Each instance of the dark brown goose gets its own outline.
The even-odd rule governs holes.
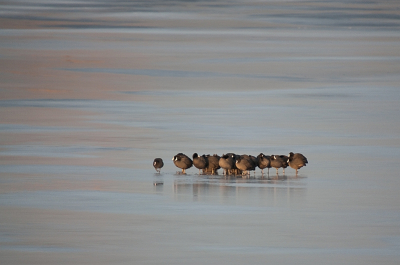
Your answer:
[[[285,174],[285,170],[289,165],[288,160],[288,156],[283,155],[279,155],[279,157],[283,160],[283,164],[282,166],[283,170],[283,174]]]
[[[220,156],[219,156],[216,154],[212,155],[206,155],[206,157],[208,164],[206,171],[209,174],[218,174],[217,170],[221,168],[219,165]]]
[[[287,162],[283,160],[280,156],[276,155],[271,155],[270,157],[271,167],[272,167],[276,168],[276,172],[278,176],[278,169],[282,167],[287,167]]]
[[[289,166],[296,170],[296,177],[298,174],[298,169],[299,169],[304,166],[308,163],[308,161],[306,157],[300,153],[296,153],[290,152],[289,155],[287,162],[288,162]]]
[[[228,153],[225,155],[232,156],[232,159],[233,157],[235,164],[234,162],[234,166],[230,173],[236,175],[241,175],[242,173],[242,171],[237,168],[236,165],[236,160],[241,156],[234,153]]]
[[[182,169],[182,174],[185,174],[185,170],[193,166],[193,162],[189,157],[182,153],[178,153],[177,155],[172,158],[173,162],[174,162],[175,166]]]
[[[260,153],[257,157],[258,167],[262,170],[262,174],[264,174],[263,171],[263,169],[268,168],[268,176],[269,174],[269,170],[271,167],[271,165],[270,156],[267,156],[262,153]]]
[[[155,158],[153,162],[153,165],[155,169],[159,174],[161,169],[164,165],[163,160],[160,158]]]
[[[224,155],[220,157],[219,162],[219,166],[224,169],[224,175],[232,174],[232,170],[235,169],[235,155],[233,154],[224,154]]]
[[[246,172],[246,174],[250,175],[249,171],[255,170],[256,165],[255,164],[250,156],[246,155],[242,155],[237,159],[235,164],[237,168],[243,172]]]
[[[207,167],[208,166],[208,162],[205,156],[205,155],[200,156],[196,153],[194,153],[192,157],[193,157],[193,165],[197,168],[199,169],[199,175],[202,169],[203,171],[204,174],[204,171]]]

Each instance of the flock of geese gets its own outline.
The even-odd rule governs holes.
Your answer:
[[[182,170],[182,174],[185,174],[185,170],[192,167],[193,165],[199,170],[199,174],[218,174],[217,170],[221,168],[224,170],[224,175],[250,175],[250,171],[254,171],[258,166],[261,170],[262,174],[264,174],[264,169],[267,168],[269,173],[269,168],[275,168],[278,176],[278,169],[283,167],[283,174],[285,174],[285,169],[289,166],[296,170],[296,177],[299,169],[307,164],[308,162],[306,157],[300,153],[289,152],[289,156],[283,155],[265,155],[261,152],[257,157],[250,155],[239,155],[232,153],[228,153],[220,156],[216,154],[212,155],[202,155],[200,156],[196,153],[193,154],[192,159],[183,153],[179,153],[172,158],[174,165]],[[159,173],[164,164],[163,160],[160,158],[155,158],[153,164],[155,170]]]

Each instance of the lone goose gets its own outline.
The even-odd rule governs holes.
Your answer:
[[[160,158],[155,158],[153,162],[153,165],[155,169],[159,174],[161,169],[164,165],[163,160]]]

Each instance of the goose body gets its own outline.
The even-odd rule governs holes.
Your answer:
[[[237,159],[235,164],[237,168],[238,169],[242,171],[242,172],[247,171],[245,172],[255,170],[256,165],[255,164],[253,160],[250,156],[246,155],[242,155]]]
[[[161,169],[164,165],[163,160],[160,158],[155,158],[153,162],[153,165],[155,169],[159,174]]]
[[[271,167],[274,167],[276,170],[277,176],[278,174],[278,169],[282,167],[283,169],[283,167],[287,167],[287,162],[283,160],[280,156],[276,155],[271,155],[270,157]]]
[[[290,152],[289,155],[287,162],[288,162],[289,166],[296,170],[296,177],[298,173],[298,169],[299,169],[304,166],[308,163],[308,161],[306,157],[300,153],[296,153]]]
[[[258,167],[262,170],[262,174],[264,174],[263,171],[263,169],[268,168],[268,176],[269,174],[269,170],[271,167],[271,163],[270,156],[267,156],[262,153],[260,153],[257,157]]]
[[[221,156],[219,160],[219,166],[224,169],[224,175],[230,174],[235,167],[235,155],[233,154],[226,154],[222,156]]]
[[[285,169],[289,166],[288,159],[289,157],[285,155],[279,155],[279,156],[283,161],[282,167],[283,169],[283,174],[285,174]]]
[[[182,173],[185,174],[185,170],[193,166],[193,162],[189,157],[182,153],[178,153],[177,155],[172,158],[173,162],[174,162],[175,166],[181,169],[182,169]]]
[[[207,168],[208,164],[208,162],[205,156],[205,155],[200,156],[196,153],[194,153],[193,156],[193,165],[197,168],[199,169],[199,175],[202,169],[203,171]]]
[[[217,170],[221,168],[219,165],[220,156],[219,156],[216,154],[212,155],[207,155],[206,158],[208,162],[208,164],[206,172],[209,173],[214,174],[218,174],[217,171]]]
[[[234,166],[232,170],[231,168],[231,173],[235,175],[241,175],[242,173],[242,171],[237,168],[236,165],[236,160],[241,156],[234,153],[228,153],[225,155],[231,156],[234,160],[235,164],[234,162]]]

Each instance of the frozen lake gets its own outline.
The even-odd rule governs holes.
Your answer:
[[[400,156],[400,13],[396,1],[347,1],[286,2],[276,1],[154,1],[149,2],[57,1],[18,1],[5,1],[0,13],[0,263],[5,264],[287,264],[400,264],[400,181],[398,160]],[[195,167],[188,169],[186,175],[179,174],[171,159],[180,151],[191,157],[193,153],[286,154],[299,151],[308,158],[309,164],[299,170],[299,177],[291,167],[277,176],[272,168],[269,177],[261,175],[260,168],[249,178],[224,177],[199,175]],[[162,157],[165,165],[158,175],[152,166],[154,157]]]

